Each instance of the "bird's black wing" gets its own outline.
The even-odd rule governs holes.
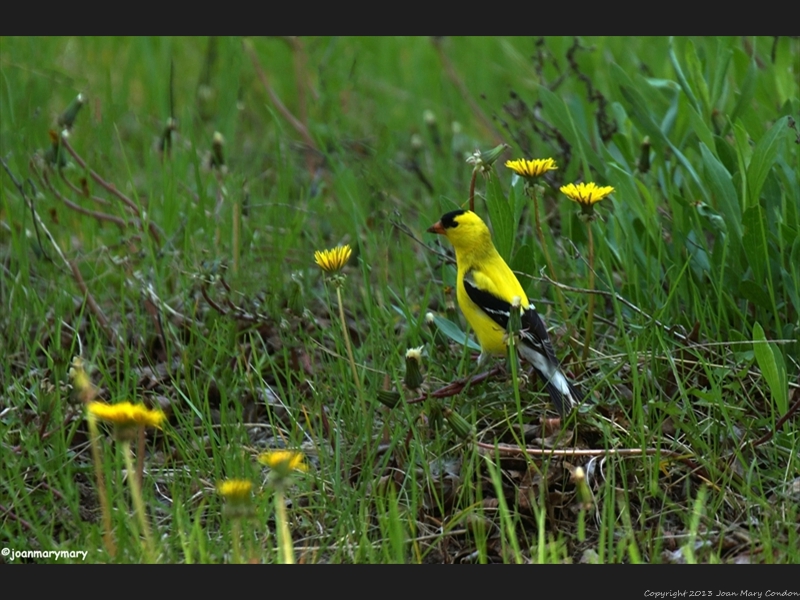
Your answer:
[[[469,298],[494,321],[505,331],[508,326],[508,321],[510,314],[511,307],[510,303],[485,290],[479,289],[471,277],[471,271],[467,271],[464,276],[463,281],[464,288]]]

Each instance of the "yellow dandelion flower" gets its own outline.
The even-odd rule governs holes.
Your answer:
[[[217,491],[228,501],[235,503],[242,503],[249,500],[252,489],[252,482],[248,480],[232,479],[228,479],[217,483]]]
[[[589,223],[595,219],[594,204],[600,201],[616,190],[610,186],[599,187],[593,182],[588,183],[570,184],[561,187],[559,190],[572,200],[580,204],[581,208],[580,218],[585,222]]]
[[[531,160],[525,159],[519,159],[506,161],[505,166],[511,169],[520,176],[529,179],[533,179],[539,177],[548,171],[557,169],[558,168],[553,158],[546,159],[535,159]]]
[[[600,201],[616,190],[610,186],[599,187],[593,182],[588,183],[570,184],[561,187],[559,190],[572,200],[584,206],[590,206]]]
[[[274,470],[279,476],[284,477],[288,476],[292,471],[300,471],[304,472],[308,471],[308,466],[305,462],[305,458],[302,452],[287,450],[275,450],[261,453],[258,457],[258,461]]]
[[[331,249],[320,251],[315,251],[314,256],[315,261],[318,266],[328,273],[335,273],[342,269],[349,259],[351,255],[352,251],[349,245],[344,245]]]
[[[135,405],[127,401],[111,405],[101,402],[92,401],[87,405],[89,413],[97,418],[120,427],[147,426],[160,428],[166,417],[163,412],[156,410],[151,410],[140,404]]]

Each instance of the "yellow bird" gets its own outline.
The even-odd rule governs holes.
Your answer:
[[[583,396],[562,372],[542,319],[528,299],[519,281],[495,248],[487,225],[473,212],[466,210],[456,210],[448,213],[426,231],[446,236],[454,248],[457,262],[457,300],[462,311],[474,331],[482,350],[480,363],[489,355],[505,354],[508,322],[515,296],[519,298],[522,325],[518,352],[534,369],[544,382],[553,404],[563,417],[582,401]]]

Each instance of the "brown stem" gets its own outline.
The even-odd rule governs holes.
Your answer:
[[[797,399],[793,404],[781,418],[777,422],[773,430],[772,430],[757,440],[753,442],[753,448],[763,444],[770,440],[774,436],[775,432],[781,428],[783,424],[797,412],[800,407],[800,394],[796,388],[794,394],[799,397]]]
[[[7,517],[20,523],[20,524],[25,530],[30,532],[34,530],[33,526],[27,521],[14,513],[11,508],[8,508],[0,504],[0,514],[3,514],[4,517]]]
[[[670,326],[656,319],[628,300],[616,293],[599,290],[580,288],[563,284],[543,275],[541,278],[550,284],[567,291],[578,293],[603,296],[615,299],[645,318],[655,324],[681,341],[687,343],[691,342],[688,337],[677,331],[675,326]]]
[[[293,115],[283,103],[271,85],[266,73],[261,65],[252,43],[245,41],[244,46],[245,50],[249,56],[256,72],[272,103],[278,111],[301,136],[308,147],[318,152],[317,144],[313,139],[305,125]]]
[[[473,169],[470,183],[469,194],[469,203],[470,211],[475,212],[474,203],[474,196],[476,181],[477,173],[477,169]]]
[[[408,404],[412,404],[422,402],[430,397],[439,398],[451,397],[463,391],[466,387],[471,386],[484,381],[503,372],[502,366],[498,365],[490,370],[466,379],[455,381],[429,394],[427,393],[407,401]]]
[[[140,217],[140,212],[136,203],[121,192],[111,183],[104,180],[101,176],[91,169],[87,167],[86,163],[80,156],[71,146],[65,137],[61,136],[61,143],[67,150],[80,167],[88,172],[94,181],[124,203],[135,216]],[[148,228],[151,236],[157,244],[161,244],[161,233],[157,225],[153,221],[148,221]]]
[[[132,210],[134,214],[138,214],[139,210],[135,202],[117,189],[112,183],[107,182],[97,173],[87,167],[86,163],[78,153],[74,150],[65,137],[61,137],[61,142],[63,146],[70,154],[82,169],[87,170],[94,181],[118,198]]]
[[[46,187],[60,200],[69,208],[74,211],[100,221],[111,222],[123,229],[128,225],[125,220],[116,216],[84,208],[68,199],[55,189],[45,172],[39,172],[40,179],[45,187]]]
[[[98,204],[105,206],[112,206],[111,202],[103,198],[96,196],[90,194],[85,178],[82,178],[82,184],[86,187],[82,189],[79,188],[67,178],[63,169],[59,169],[59,173],[62,180],[75,194],[88,198]]]
[[[557,456],[564,457],[589,456],[634,456],[657,455],[669,457],[685,464],[700,477],[708,480],[712,479],[706,469],[696,463],[684,453],[662,448],[624,448],[602,449],[589,449],[567,448],[563,449],[541,448],[531,448],[515,446],[506,444],[491,444],[483,442],[474,442],[476,447],[484,453],[491,454],[495,453],[506,456],[542,456],[553,457]]]
[[[306,101],[307,93],[310,93],[314,100],[318,100],[319,96],[311,84],[308,76],[307,63],[307,55],[303,43],[298,36],[282,36],[282,38],[289,46],[292,50],[293,54],[296,83],[298,92],[298,101],[300,120],[307,125],[307,116]]]

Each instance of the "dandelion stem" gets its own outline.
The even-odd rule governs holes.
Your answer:
[[[242,564],[241,555],[241,546],[240,542],[241,532],[241,527],[238,518],[234,518],[232,525],[232,537],[233,535],[232,544],[233,560],[235,564]]]
[[[352,374],[364,415],[367,415],[366,405],[363,398],[361,383],[359,378],[353,353],[349,334],[346,323],[341,288],[341,284],[337,283],[336,288],[339,313],[344,341]]]
[[[522,413],[521,398],[519,384],[519,364],[517,351],[516,349],[518,338],[517,339],[518,331],[509,336],[508,345],[510,369],[512,380],[512,384],[516,406],[517,416],[521,419]]]
[[[103,540],[106,550],[112,558],[116,556],[116,547],[113,536],[112,529],[111,513],[106,489],[102,466],[102,461],[99,444],[99,434],[96,417],[90,413],[87,420],[89,425],[91,452],[94,464],[95,476],[97,483],[98,493],[103,520]]]
[[[141,527],[145,540],[147,549],[148,559],[150,563],[155,563],[155,549],[147,519],[142,494],[141,486],[135,473],[131,445],[130,440],[124,440],[122,443],[124,459],[135,512]]]
[[[593,320],[595,300],[595,294],[589,293],[589,299],[586,330],[581,362],[584,366],[589,354],[589,349],[593,333]],[[586,221],[587,229],[589,249],[589,276],[588,289],[593,291],[595,285],[594,252],[593,235],[591,221]]]
[[[292,540],[288,526],[288,522],[282,485],[278,485],[275,494],[275,504],[280,560],[282,564],[295,564]]]

